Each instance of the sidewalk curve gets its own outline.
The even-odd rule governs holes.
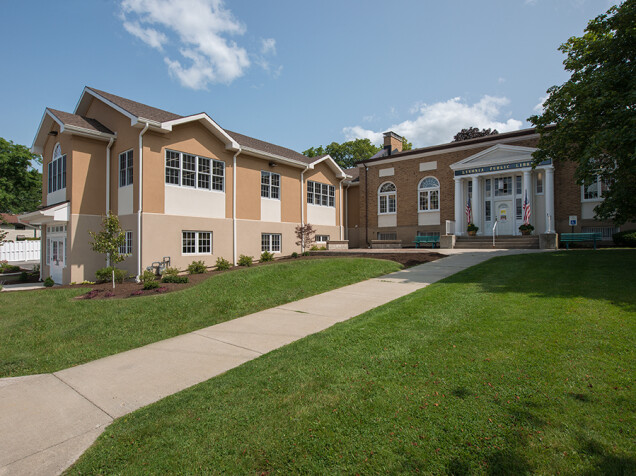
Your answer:
[[[483,252],[475,250],[450,255],[442,259],[262,311],[142,347],[53,373],[0,379],[0,475],[55,475],[65,470],[85,451],[114,419],[229,370],[270,351],[415,291],[464,269],[496,256],[527,253],[533,250],[502,250]]]

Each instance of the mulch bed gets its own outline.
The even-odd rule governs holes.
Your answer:
[[[79,300],[86,299],[114,299],[131,298],[166,293],[183,289],[194,286],[211,277],[220,273],[235,271],[243,267],[235,266],[226,271],[211,271],[201,274],[188,275],[189,282],[181,284],[171,283],[161,283],[159,288],[151,290],[143,290],[141,285],[132,280],[116,285],[114,291],[111,283],[87,284],[56,286],[56,289],[78,289],[86,288],[87,292],[75,298]],[[331,252],[320,251],[312,252],[310,256],[303,256],[296,258],[282,258],[277,261],[324,259],[326,257],[359,257],[390,260],[401,264],[408,268],[420,264],[436,260],[445,256],[434,252],[408,253],[375,253],[353,252]],[[271,263],[256,263],[251,266],[265,266]]]

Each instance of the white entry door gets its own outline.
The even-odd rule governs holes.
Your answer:
[[[495,206],[496,217],[498,221],[497,227],[497,231],[499,235],[513,235],[513,214],[512,201],[498,201]]]
[[[56,284],[62,284],[63,280],[64,256],[65,252],[64,239],[52,238],[50,241],[50,276]]]

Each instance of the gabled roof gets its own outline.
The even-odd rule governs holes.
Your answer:
[[[513,163],[519,161],[532,161],[532,153],[537,149],[535,148],[503,144],[497,144],[489,148],[481,151],[449,166],[453,170],[457,170],[485,166]]]
[[[49,108],[46,109],[65,126],[72,126],[92,131],[108,134],[114,134],[112,131],[95,119]]]
[[[257,139],[232,131],[226,130],[227,133],[237,141],[242,148],[250,149],[269,154],[304,163],[308,165],[316,161],[317,157],[310,158],[293,150]]]
[[[84,91],[76,107],[75,114],[86,114],[90,101],[86,100],[86,95],[97,97],[129,117],[137,119],[141,118],[160,123],[181,118],[182,116],[119,96],[87,86]]]
[[[352,178],[348,181],[351,182],[358,182],[359,180],[360,172],[360,168],[356,166],[357,167],[348,168],[343,170],[344,173],[351,177]]]

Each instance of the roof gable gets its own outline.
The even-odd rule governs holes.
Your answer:
[[[460,169],[497,165],[532,160],[532,154],[536,149],[534,148],[508,145],[504,144],[498,144],[496,145],[455,163],[449,167],[453,170],[462,170]]]

